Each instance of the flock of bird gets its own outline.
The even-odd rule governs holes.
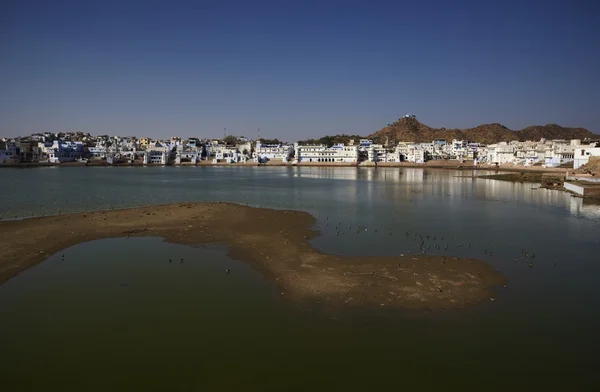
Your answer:
[[[493,257],[494,251],[490,249],[491,241],[486,241],[488,242],[477,250],[475,241],[459,241],[456,236],[450,236],[452,237],[415,232],[406,231],[401,234],[403,238],[395,241],[402,241],[401,246],[408,245],[409,249],[406,253],[419,252],[423,254],[433,251],[438,254],[444,254],[458,248],[460,253],[469,255],[471,257]],[[317,217],[321,219],[321,225],[316,227],[327,229],[324,231],[330,231],[332,226],[336,237],[352,234],[358,235],[362,232],[368,232],[380,235],[385,235],[388,237],[398,238],[396,233],[391,229],[370,228],[354,224],[347,224],[347,226],[340,220],[330,226],[330,221],[329,216],[325,216],[321,217],[321,213],[317,213]],[[534,261],[536,258],[536,254],[521,248],[514,260],[526,263],[530,269],[535,266]],[[555,261],[552,266],[556,267]]]

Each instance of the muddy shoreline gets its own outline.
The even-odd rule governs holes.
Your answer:
[[[505,284],[506,278],[489,264],[479,260],[427,255],[409,255],[390,257],[350,257],[325,254],[313,248],[309,240],[319,234],[312,229],[316,221],[310,214],[298,211],[257,208],[228,203],[209,202],[205,203],[185,203],[109,211],[103,211],[34,218],[12,221],[0,221],[0,284],[66,248],[80,243],[104,238],[149,236],[162,237],[173,243],[192,245],[219,243],[226,244],[232,257],[250,263],[274,282],[282,295],[300,301],[316,301],[333,305],[353,305],[433,310],[459,308],[490,300],[494,288]]]

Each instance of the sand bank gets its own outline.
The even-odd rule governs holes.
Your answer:
[[[119,237],[158,236],[174,243],[189,244],[226,243],[233,257],[250,263],[276,283],[281,294],[297,300],[315,300],[333,304],[351,304],[375,306],[440,309],[461,307],[489,300],[493,287],[503,285],[506,278],[483,261],[471,259],[422,255],[418,256],[408,255],[393,257],[348,257],[325,254],[313,248],[308,240],[319,234],[310,228],[316,223],[314,217],[305,212],[254,208],[235,204],[215,203],[188,203],[99,212],[83,213],[0,222],[0,283],[41,262],[49,256],[75,244],[103,238]]]

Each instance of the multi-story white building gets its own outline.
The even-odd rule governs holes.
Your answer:
[[[453,139],[453,143],[446,147],[445,152],[449,154],[451,158],[460,159],[474,159],[478,157],[480,149],[485,148],[481,144],[476,142],[463,140],[459,140]]]
[[[164,144],[160,142],[153,142],[148,145],[146,149],[146,153],[143,158],[143,164],[148,164],[165,165],[168,163],[171,149],[169,145]]]
[[[256,162],[265,162],[271,160],[277,161],[288,162],[291,158],[294,152],[294,146],[285,144],[264,144],[259,141],[256,142],[255,152],[251,155]]]
[[[298,163],[307,162],[331,162],[354,163],[358,162],[358,150],[359,146],[355,145],[351,145],[337,144],[329,148],[323,145],[318,145],[300,146],[296,143],[294,148],[296,152],[296,159]]]
[[[226,145],[215,140],[210,142],[206,144],[207,157],[211,157],[219,160],[224,159],[227,157],[233,156],[237,152],[237,148],[234,146]]]
[[[414,143],[412,142],[398,142],[397,146],[395,147],[394,154],[396,155],[399,162],[406,161],[407,161],[408,156],[410,148],[410,146],[414,145]]]
[[[216,154],[212,162],[213,163],[218,163],[219,161],[229,163],[245,163],[247,160],[247,156],[241,153],[239,153],[234,150],[222,150]]]
[[[407,162],[420,163],[425,163],[427,159],[427,151],[418,144],[413,144],[408,147],[408,153],[406,157]]]
[[[575,139],[568,142],[562,140],[554,141],[551,147],[546,149],[545,158],[545,162],[546,166],[553,167],[559,166],[574,161],[576,147],[581,146],[581,140]]]
[[[48,162],[53,163],[72,162],[79,159],[83,158],[84,148],[82,142],[75,142],[55,140],[50,147],[46,148],[48,152]]]
[[[101,142],[97,142],[95,146],[91,147],[88,147],[88,152],[92,158],[106,158],[107,153],[107,149],[105,145]]]
[[[515,151],[514,146],[509,144],[505,142],[501,142],[501,143],[489,145],[487,147],[487,162],[493,164],[500,164],[513,163],[515,156]]]
[[[378,144],[371,144],[367,151],[368,153],[368,160],[371,162],[388,162],[388,157],[392,159],[391,161],[396,161],[393,156],[395,154],[388,154],[388,150],[382,146],[384,145]]]
[[[373,143],[374,142],[370,139],[360,139],[359,142],[359,150],[362,151],[368,151]]]
[[[600,158],[600,142],[595,143],[588,145],[580,145],[574,149],[574,170],[588,163],[591,157],[596,157]]]

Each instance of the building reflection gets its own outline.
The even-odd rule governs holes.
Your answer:
[[[592,220],[600,220],[600,201],[585,199],[577,197],[569,197],[569,211],[573,216],[580,217]]]
[[[486,202],[522,203],[536,207],[551,206],[559,206],[570,212],[573,216],[595,220],[600,219],[600,204],[574,197],[562,191],[541,189],[539,184],[480,179],[474,177],[487,173],[480,171],[443,170],[412,168],[373,168],[304,167],[296,169],[294,175],[300,178],[339,180],[338,184],[332,184],[328,191],[327,198],[331,200],[337,200],[347,205],[362,201],[367,208],[378,201],[388,201],[394,203],[413,203],[421,201],[429,202],[432,197],[445,207],[450,207],[464,203],[465,199],[474,199]]]

